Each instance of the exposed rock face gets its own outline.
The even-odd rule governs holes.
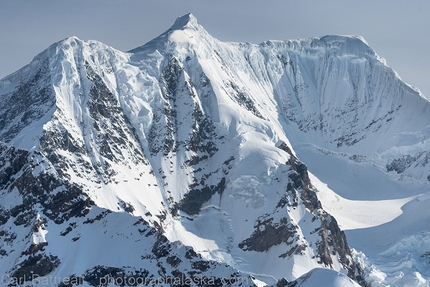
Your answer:
[[[15,258],[16,263],[8,274],[19,284],[23,284],[32,278],[34,273],[44,277],[54,271],[61,263],[60,259],[55,255],[45,251],[48,244],[40,233],[40,229],[45,230],[43,222],[38,216],[39,211],[43,213],[45,220],[50,221],[54,224],[60,224],[73,218],[85,217],[93,203],[78,187],[67,182],[47,171],[38,173],[37,171],[46,168],[46,162],[40,161],[41,157],[39,153],[30,154],[29,152],[4,145],[0,143],[1,154],[0,159],[2,163],[1,170],[2,186],[1,184],[3,198],[10,198],[4,204],[1,211],[2,225],[1,237],[3,237],[2,252],[2,258]],[[33,240],[26,244],[26,249],[19,254],[19,243],[29,237]],[[21,230],[28,230],[29,234],[23,237],[14,231]],[[14,197],[16,202],[10,201]]]
[[[295,171],[295,173],[289,175],[293,182],[293,186],[289,188],[299,189],[303,203],[315,216],[313,220],[319,219],[321,223],[321,227],[316,230],[321,239],[319,242],[318,251],[318,255],[320,262],[327,266],[332,266],[333,263],[330,250],[338,255],[340,261],[348,271],[348,275],[355,280],[357,271],[356,266],[352,259],[351,253],[344,232],[340,230],[335,218],[323,210],[320,202],[310,182],[306,166],[296,158],[286,144],[284,142],[278,147],[288,152],[291,156],[289,162],[291,169]]]
[[[312,185],[309,179],[306,166],[295,157],[284,141],[277,146],[288,153],[290,157],[287,163],[290,167],[288,178],[292,179],[288,186],[287,194],[293,194],[291,202],[285,196],[278,204],[276,208],[284,211],[287,206],[295,208],[301,203],[305,206],[312,216],[312,222],[317,221],[319,226],[310,233],[317,233],[319,237],[316,241],[316,256],[321,264],[333,268],[333,262],[332,255],[335,254],[340,262],[348,272],[348,275],[355,280],[357,271],[355,264],[352,259],[351,252],[347,243],[346,236],[340,229],[335,219],[323,210]],[[290,257],[294,254],[302,254],[308,246],[308,242],[300,240],[299,226],[295,224],[287,217],[280,218],[278,222],[274,222],[274,217],[269,214],[266,214],[258,218],[254,226],[255,230],[250,237],[239,244],[240,248],[246,251],[251,250],[262,252],[268,251],[271,247],[284,243],[291,249],[279,256],[283,258]],[[278,209],[273,213],[279,212]]]
[[[379,147],[367,146],[379,131],[388,131],[380,137],[397,134],[398,115],[405,106],[405,99],[393,100],[383,91],[413,93],[390,73],[365,43],[354,37],[330,37],[306,41],[266,42],[258,46],[244,43],[222,43],[210,37],[192,16],[187,16],[158,38],[128,53],[122,53],[97,42],[70,38],[53,45],[28,68],[0,83],[0,98],[8,103],[0,108],[0,270],[18,279],[18,285],[29,284],[31,274],[68,277],[71,281],[58,286],[107,286],[111,283],[120,286],[152,285],[157,285],[162,277],[166,286],[234,286],[241,277],[243,286],[255,286],[258,279],[274,286],[295,286],[297,278],[317,267],[324,267],[347,273],[351,279],[360,278],[360,272],[352,258],[345,235],[340,229],[335,218],[323,209],[305,164],[296,157],[291,142],[314,136],[322,146],[344,151],[354,148],[363,153],[350,156],[354,161],[367,160],[369,152],[377,152]],[[428,152],[419,151],[407,155],[387,156],[386,169],[401,174],[421,172],[420,177],[427,176]],[[377,72],[393,85],[388,87],[377,85],[378,79],[372,72]],[[421,105],[415,98],[407,107],[407,111]],[[339,61],[345,61],[345,71],[336,69]],[[338,84],[335,80],[341,76],[349,81]],[[268,275],[256,278],[243,272]],[[370,108],[372,117],[361,117]],[[382,109],[384,100],[389,101],[389,108]],[[298,136],[288,142],[290,133]]]
[[[26,127],[42,118],[55,104],[55,98],[52,87],[50,85],[51,77],[49,67],[49,61],[46,59],[40,63],[35,71],[31,73],[10,91],[2,96],[2,104],[0,108],[0,137],[3,142],[7,142],[14,138],[22,130]]]
[[[29,226],[36,214],[39,207],[52,221],[59,224],[73,217],[77,217],[84,216],[93,203],[79,187],[57,177],[49,171],[37,173],[37,169],[44,169],[48,165],[46,161],[40,161],[42,158],[38,152],[31,155],[26,151],[21,150],[1,144],[2,154],[1,162],[8,162],[2,168],[2,178],[10,179],[2,185],[3,195],[10,194],[16,196],[21,203],[16,205],[11,205],[10,211],[5,214],[3,223],[6,223],[13,216],[15,225],[20,225]]]
[[[286,218],[281,219],[280,223],[273,223],[273,219],[266,215],[256,222],[255,227],[254,225],[255,230],[251,236],[251,237],[245,240],[239,244],[239,247],[245,251],[250,250],[261,252],[269,251],[270,247],[284,243],[292,245],[296,236],[296,227],[290,223],[288,223]],[[289,251],[297,252],[300,255],[300,248],[293,248]],[[288,252],[289,253],[285,254],[291,256],[292,252]]]

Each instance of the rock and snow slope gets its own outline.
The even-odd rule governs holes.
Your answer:
[[[0,197],[0,234],[3,242],[0,248],[0,272],[25,285],[34,273],[42,277],[71,278],[81,284],[96,286],[109,279],[130,285],[163,283],[167,286],[183,284],[187,278],[194,285],[237,285],[239,279],[247,286],[274,284],[308,286],[320,276],[340,286],[356,286],[347,277],[319,267],[334,269],[364,284],[362,277],[376,284],[411,282],[416,279],[427,283],[423,266],[412,262],[402,276],[389,269],[392,249],[405,237],[427,230],[424,222],[405,229],[388,226],[395,217],[406,225],[409,219],[424,220],[429,213],[414,217],[405,207],[406,203],[418,207],[425,206],[427,181],[430,174],[428,139],[430,103],[404,83],[360,37],[333,36],[297,41],[268,41],[258,45],[246,43],[223,43],[211,37],[192,15],[185,15],[161,36],[125,54],[96,41],[83,41],[73,37],[54,44],[36,57],[29,65],[0,81],[0,96],[4,104],[0,108]],[[396,236],[377,240],[376,248],[369,239],[382,230],[387,230]],[[337,221],[351,234],[352,253]],[[424,256],[427,245],[413,256]],[[316,176],[309,174],[301,158]],[[398,183],[397,178],[412,180]]]

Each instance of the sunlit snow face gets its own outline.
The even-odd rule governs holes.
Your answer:
[[[154,275],[161,272],[153,262],[166,262],[169,273],[180,260],[185,266],[197,269],[189,248],[202,263],[198,267],[216,268],[216,272],[237,272],[264,274],[254,281],[263,286],[262,280],[287,277],[291,281],[317,267],[323,267],[319,259],[323,254],[335,270],[346,272],[352,263],[347,245],[333,247],[344,237],[339,229],[326,229],[337,221],[355,247],[366,251],[382,271],[370,274],[394,284],[426,283],[427,234],[417,238],[416,233],[426,229],[428,165],[428,133],[429,105],[418,93],[405,84],[359,36],[332,36],[296,41],[268,41],[258,45],[246,43],[223,43],[211,37],[191,15],[182,17],[163,35],[127,54],[93,41],[81,41],[74,36],[52,46],[24,68],[0,83],[1,94],[8,98],[0,109],[0,122],[2,137],[10,145],[39,152],[32,159],[31,177],[64,175],[68,187],[76,185],[84,190],[74,200],[89,199],[82,207],[86,214],[55,223],[43,209],[48,228],[39,225],[29,233],[25,226],[20,227],[19,242],[43,245],[49,241],[46,250],[67,259],[74,252],[73,260],[65,263],[57,271],[73,274],[99,266],[133,265],[137,262],[146,262]],[[356,286],[349,279],[333,271],[317,269],[303,278],[303,283],[318,279],[318,284]],[[2,196],[2,209],[22,205],[19,195],[27,193],[13,189]],[[21,104],[14,110],[22,120],[10,116],[9,105]],[[54,197],[63,190],[46,190],[49,196]],[[314,206],[308,209],[304,202],[312,197]],[[283,140],[290,150],[280,149],[277,144]],[[33,203],[29,211],[38,212],[39,205]],[[415,235],[402,241],[405,231]],[[408,273],[400,279],[399,267]],[[312,173],[308,176],[306,166],[297,160],[303,160]],[[318,247],[325,239],[329,243],[323,248]],[[273,240],[269,235],[279,235],[280,240]],[[373,269],[375,265],[365,263],[365,268]],[[93,242],[105,242],[109,248]],[[357,253],[355,259],[367,259]],[[265,248],[251,248],[252,243]],[[122,250],[116,246],[132,246]]]

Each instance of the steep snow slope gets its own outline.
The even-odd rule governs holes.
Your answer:
[[[365,162],[358,163],[343,156],[332,156],[300,147],[296,150],[299,157],[308,163],[309,169],[320,177],[309,176],[318,190],[317,194],[322,203],[323,207],[337,218],[339,225],[346,233],[349,245],[358,251],[354,253],[356,259],[365,271],[365,277],[375,286],[427,286],[429,281],[427,253],[430,248],[428,241],[428,222],[430,214],[427,207],[429,203],[429,192],[428,185],[407,180],[399,181],[390,177],[382,170],[373,164]],[[329,184],[324,184],[321,180]]]
[[[401,80],[360,37],[333,36],[297,41],[268,41],[258,45],[246,43],[223,43],[211,37],[191,14],[179,18],[171,28],[154,40],[125,54],[96,41],[84,41],[71,37],[53,45],[36,57],[29,65],[0,81],[0,94],[5,104],[0,110],[1,170],[1,234],[3,238],[0,270],[21,280],[34,274],[80,279],[84,284],[95,286],[103,280],[147,279],[168,278],[203,278],[216,280],[212,285],[235,285],[234,279],[241,278],[246,286],[286,283],[305,275],[290,285],[308,286],[321,275],[334,284],[355,286],[344,276],[314,268],[328,267],[360,281],[361,275],[371,282],[375,273],[368,272],[382,258],[395,258],[377,254],[385,248],[370,248],[365,236],[378,233],[354,233],[388,224],[399,214],[405,203],[427,198],[418,196],[429,174],[427,139],[429,103]],[[385,192],[374,196],[371,189],[360,198],[360,179],[350,187],[338,174],[351,166],[364,167],[359,175],[368,178],[375,169],[385,178],[389,172],[421,182],[404,194],[393,179],[371,181]],[[350,250],[336,217],[352,236],[355,248],[371,253],[368,258]],[[307,171],[306,166],[296,157],[296,147],[299,155],[338,196]],[[377,202],[371,205],[356,200],[376,200],[389,204],[381,218]],[[345,212],[331,200],[337,196],[355,212]],[[318,155],[332,165],[335,172],[327,176]],[[403,238],[396,228],[390,228],[393,236],[387,247]],[[356,207],[372,206],[370,219]],[[405,233],[414,236],[421,225]],[[395,196],[383,188],[396,187]],[[335,162],[338,158],[348,159],[342,164]],[[361,265],[357,269],[352,254]]]
[[[240,91],[242,106],[258,117],[269,119],[274,125],[272,138],[280,137],[279,125],[295,148],[300,146],[300,156],[319,175],[328,174],[323,180],[334,186],[336,193],[354,200],[345,205],[346,214],[337,212],[339,205],[324,205],[343,222],[350,221],[348,229],[357,230],[348,232],[357,248],[376,254],[404,238],[427,230],[426,224],[429,213],[425,212],[427,185],[429,173],[428,158],[428,145],[429,103],[422,95],[405,84],[361,38],[332,36],[307,40],[281,42],[269,41],[257,46],[245,43],[214,43],[212,38],[199,38],[194,35],[187,35],[192,40],[191,44],[209,42],[211,47],[219,45],[216,52],[196,48],[200,62],[208,63],[207,74],[212,85],[222,86],[221,90],[226,91],[233,87]],[[382,260],[383,264],[400,266],[388,272],[389,276],[400,278],[405,276],[397,273],[402,270],[421,280],[414,263],[409,269],[392,259]],[[185,31],[181,38],[176,30],[177,46],[184,45]],[[226,74],[235,80],[233,85],[219,75]],[[420,261],[425,252],[414,256],[414,261]],[[402,285],[402,280],[393,280],[388,283]],[[369,232],[359,229],[380,226]],[[413,179],[405,182],[398,182],[394,179]],[[315,150],[322,155],[328,156],[316,156]],[[142,47],[133,52],[144,51]],[[279,118],[274,121],[273,115]],[[418,214],[413,210],[421,210]]]
[[[275,111],[275,105],[259,110],[259,106],[264,106],[263,99],[256,102],[236,82],[228,67],[238,47],[224,44],[210,37],[190,14],[177,20],[173,27],[160,37],[131,53],[122,53],[95,41],[84,42],[74,37],[63,40],[37,56],[30,65],[3,80],[1,84],[3,99],[10,102],[1,115],[2,155],[2,236],[5,240],[2,246],[2,271],[20,284],[29,281],[32,275],[77,278],[89,286],[113,276],[116,281],[132,275],[137,278],[198,277],[212,278],[219,285],[225,279],[238,277],[247,279],[246,285],[269,283],[274,284],[283,277],[292,280],[318,266],[333,268],[355,278],[357,272],[344,235],[337,226],[336,220],[322,209],[309,180],[306,168],[295,156],[282,129],[271,110]]]

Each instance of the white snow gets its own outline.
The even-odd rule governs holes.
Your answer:
[[[365,268],[367,279],[374,286],[428,286],[429,281],[428,264],[422,255],[430,249],[428,245],[428,228],[427,223],[430,217],[430,212],[427,207],[430,199],[429,185],[407,180],[399,181],[392,177],[370,161],[359,162],[343,157],[319,152],[314,149],[302,145],[297,150],[299,157],[307,163],[312,181],[319,191],[318,196],[324,208],[335,217],[341,227],[346,233],[348,242],[356,251],[355,257]]]
[[[46,235],[48,232],[45,227],[44,224],[39,224],[38,228],[37,226],[37,231],[33,232],[32,237],[32,244],[38,245],[39,244],[48,242],[46,240]],[[41,214],[37,214],[36,222],[41,220],[40,215]]]
[[[274,208],[286,191],[289,155],[276,147],[281,140],[308,166],[310,178],[324,209],[337,220],[372,286],[429,286],[429,269],[430,236],[428,232],[430,194],[428,180],[430,167],[426,152],[430,152],[430,104],[417,91],[412,89],[358,36],[334,36],[292,41],[268,41],[258,45],[246,43],[223,43],[211,37],[191,14],[179,18],[168,31],[142,47],[123,53],[96,41],[84,41],[71,37],[53,45],[35,58],[33,62],[0,82],[0,95],[8,93],[35,71],[42,60],[49,59],[50,85],[55,93],[56,105],[41,118],[21,130],[7,144],[33,151],[39,149],[39,140],[44,133],[66,131],[84,151],[80,156],[63,149],[56,153],[70,164],[62,170],[70,176],[70,181],[81,186],[95,203],[89,215],[95,217],[103,208],[114,212],[93,226],[83,225],[71,231],[76,241],[70,251],[61,244],[71,244],[58,234],[67,226],[49,225],[50,232],[40,226],[32,235],[33,244],[48,242],[51,251],[67,259],[56,273],[67,275],[98,264],[119,266],[142,260],[134,250],[149,248],[140,245],[141,236],[130,231],[127,227],[141,217],[150,223],[162,225],[167,238],[181,246],[192,246],[203,258],[226,263],[247,274],[260,274],[253,282],[259,287],[277,278],[298,279],[298,286],[358,286],[339,271],[343,270],[338,261],[333,263],[336,270],[322,269],[314,257],[316,236],[312,232],[311,216],[302,204],[276,213]],[[100,138],[108,133],[109,119],[101,119],[100,130],[96,130],[88,106],[91,81],[86,77],[85,64],[92,68],[115,98],[138,138],[126,135],[126,144],[113,153],[121,160],[113,161],[103,156],[99,150]],[[155,134],[169,135],[169,123],[176,128],[171,134],[175,144],[187,142],[194,127],[193,109],[211,118],[218,137],[214,141],[220,151],[194,169],[185,163],[197,154],[182,147],[166,153],[151,154],[149,134],[157,115],[174,105],[176,122],[163,115]],[[285,216],[298,227],[296,240],[306,245],[303,255],[296,254],[285,260],[278,255],[287,252],[290,246],[282,242],[265,252],[244,251],[237,246],[251,235],[256,221],[268,213],[277,221]],[[223,177],[227,186],[222,193],[215,193],[193,217],[182,212],[173,217],[169,212],[186,194],[196,175],[208,175],[207,185],[218,184]],[[162,81],[164,69],[173,58],[181,71],[176,95],[165,96],[168,83]],[[386,164],[408,156],[418,158],[403,173],[387,172]],[[1,193],[2,207],[8,208],[21,203],[15,191],[9,194]],[[105,179],[95,168],[108,165],[116,172]],[[36,168],[33,173],[54,172],[54,167],[44,163]],[[148,162],[136,162],[135,151],[141,148]],[[122,249],[114,256],[106,252],[105,246]],[[133,206],[132,215],[126,214],[124,204]],[[230,167],[222,166],[231,156],[235,157]],[[91,166],[90,172],[83,165]]]
[[[319,190],[318,197],[321,202],[322,202],[323,208],[331,214],[335,216],[342,230],[352,230],[377,226],[390,222],[399,216],[403,213],[402,208],[405,204],[417,198],[419,196],[414,196],[400,199],[382,200],[350,200],[342,197],[331,190],[315,176],[310,173],[310,177],[314,185]]]
[[[345,275],[332,270],[325,269],[321,268],[315,268],[308,273],[299,278],[298,281],[297,287],[318,287],[322,286],[341,287],[357,287],[361,285],[359,285]]]

